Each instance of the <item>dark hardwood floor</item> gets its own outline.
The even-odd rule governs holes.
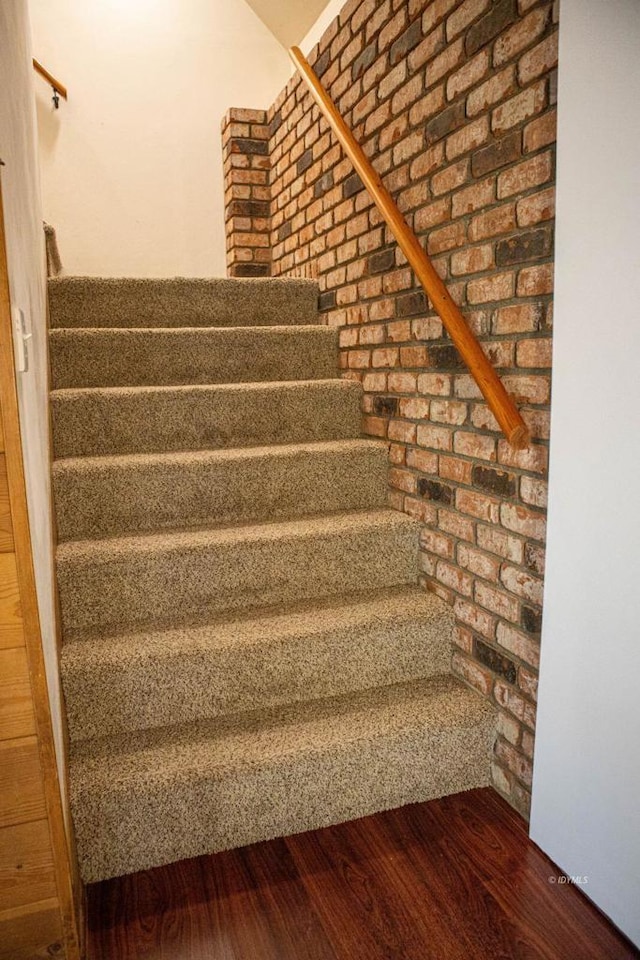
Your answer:
[[[341,960],[581,960],[618,960],[640,956],[574,886],[557,884],[558,870],[527,838],[525,823],[493,791],[485,789],[408,807],[338,826],[180,863],[89,886],[89,960]]]

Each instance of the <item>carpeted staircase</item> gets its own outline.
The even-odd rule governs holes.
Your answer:
[[[410,518],[386,507],[387,444],[360,437],[360,386],[337,376],[337,331],[318,324],[316,285],[302,280],[160,280],[50,279],[54,486],[59,540],[57,565],[64,634],[62,668],[70,737],[70,792],[82,877],[93,881],[201,854],[317,827],[487,784],[494,717],[487,703],[449,674],[452,616],[446,605],[417,586],[417,526]]]

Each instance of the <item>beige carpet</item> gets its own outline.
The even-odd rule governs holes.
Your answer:
[[[337,333],[318,324],[316,287],[309,281],[57,278],[50,281],[55,493],[59,541],[57,566],[64,632],[62,667],[71,741],[70,794],[82,876],[87,882],[233,846],[320,826],[488,783],[494,716],[484,701],[449,674],[452,611],[417,585],[417,524],[386,506],[387,444],[360,437],[361,385],[337,378]]]

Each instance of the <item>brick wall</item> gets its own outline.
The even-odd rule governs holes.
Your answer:
[[[299,78],[293,78],[266,115],[269,134],[272,275],[299,273],[312,265],[320,282],[320,306],[327,324],[339,327],[343,375],[363,383],[366,432],[390,440],[390,495],[392,504],[423,522],[420,562],[424,584],[453,604],[457,619],[453,669],[499,707],[499,729],[493,768],[494,784],[525,816],[529,808],[543,578],[552,319],[555,105],[557,6],[536,0],[349,0],[311,55],[310,61],[431,257],[520,407],[534,439],[528,451],[511,451],[403,257]]]
[[[270,228],[271,230],[269,173],[270,167],[269,130],[266,124],[266,111],[232,108],[222,120],[222,139],[225,193],[225,216],[227,263],[229,276],[252,277],[269,276],[271,269]]]

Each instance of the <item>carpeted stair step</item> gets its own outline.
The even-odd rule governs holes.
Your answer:
[[[385,505],[387,497],[387,443],[364,439],[355,439],[324,442],[223,450],[60,459],[52,464],[59,541],[85,539],[175,528],[293,518],[305,515],[353,510]]]
[[[487,785],[494,720],[491,707],[479,695],[451,677],[440,677],[402,685],[388,686],[340,698],[308,702],[243,716],[89,740],[71,746],[70,793],[81,872],[86,883],[178,860],[358,818],[378,811]]]
[[[85,329],[87,328],[51,330],[50,345],[53,388],[119,386],[237,383],[271,381],[325,379],[337,376],[338,330],[317,325],[225,328]]]
[[[70,735],[73,740],[212,718],[312,699],[319,699],[380,686],[446,674],[450,669],[453,622],[452,610],[437,597],[417,587],[402,588],[254,612],[246,616],[190,628],[123,635],[101,640],[65,643],[62,655],[62,669]]]
[[[199,622],[223,613],[263,605],[284,604],[416,582],[418,525],[406,515],[387,509],[325,515],[284,522],[154,534],[89,541],[70,541],[57,547],[58,580],[64,630],[74,633],[89,631],[113,632],[143,623],[170,625]]]
[[[361,385],[344,379],[310,381],[202,386],[146,387],[124,387],[57,390],[51,394],[55,458],[79,456],[213,449],[353,438],[361,434]]]
[[[285,278],[270,279],[182,278],[159,279],[80,277],[59,277],[50,279],[48,285],[51,327],[156,327],[239,326],[312,324],[318,322],[317,304],[318,288],[316,281]]]

